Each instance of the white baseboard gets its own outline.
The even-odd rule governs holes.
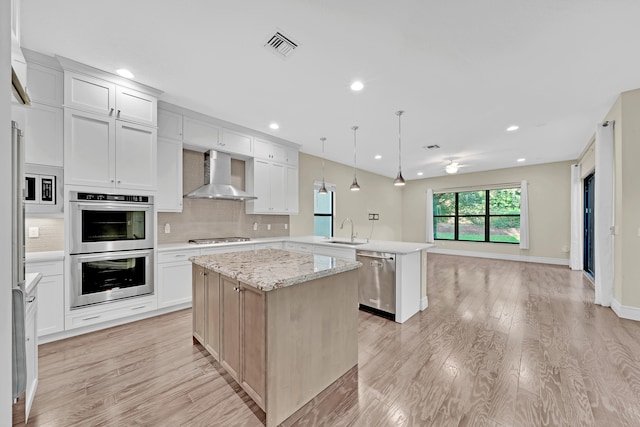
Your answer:
[[[567,259],[528,256],[508,254],[493,253],[487,252],[478,252],[449,249],[437,248],[431,248],[426,251],[432,253],[460,256],[474,257],[515,261],[549,264],[569,266],[569,260]]]
[[[421,311],[425,310],[428,306],[428,300],[427,296],[423,297],[422,296],[420,303],[420,309]]]
[[[612,301],[611,308],[618,317],[622,318],[636,321],[640,321],[640,308],[627,306],[622,306],[620,302],[613,298]]]

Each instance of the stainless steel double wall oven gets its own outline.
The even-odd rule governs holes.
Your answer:
[[[75,308],[153,293],[154,289],[154,276],[153,247],[155,228],[153,196],[125,195],[78,192],[70,192],[70,253],[72,290],[71,301],[71,308]]]

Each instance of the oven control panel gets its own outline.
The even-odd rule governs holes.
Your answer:
[[[121,202],[144,203],[152,203],[151,196],[129,195],[106,194],[104,193],[90,193],[78,192],[75,198],[76,201],[102,201],[109,202],[114,201]]]

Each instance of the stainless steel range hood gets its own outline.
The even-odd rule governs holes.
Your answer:
[[[236,188],[231,185],[231,157],[229,154],[211,150],[205,153],[205,185],[185,195],[186,198],[205,199],[212,199],[233,200],[237,201],[258,199],[256,197]]]

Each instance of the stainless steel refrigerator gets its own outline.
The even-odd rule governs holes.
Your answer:
[[[24,186],[24,156],[23,135],[16,122],[12,122],[12,194],[11,198],[12,208],[12,313],[13,317],[12,328],[12,371],[13,397],[14,401],[24,393],[26,388],[27,371],[26,362],[25,321],[25,235],[23,190]]]

